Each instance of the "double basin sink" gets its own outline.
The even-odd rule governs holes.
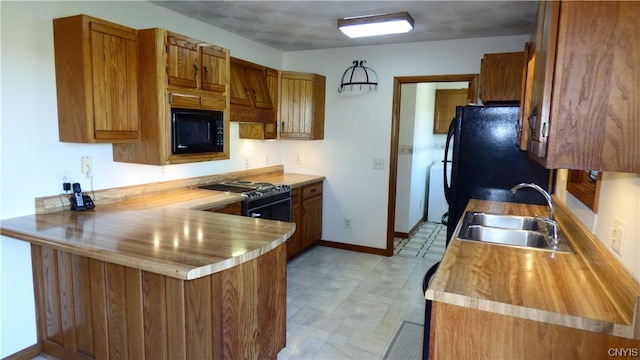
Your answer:
[[[551,229],[549,223],[538,217],[507,215],[468,211],[464,216],[462,225],[457,238],[464,240],[470,240],[502,245],[521,247],[557,252],[568,253],[575,253],[570,246],[565,240],[561,234],[557,234],[557,241],[553,241],[553,229]]]

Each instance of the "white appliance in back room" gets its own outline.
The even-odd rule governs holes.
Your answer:
[[[448,210],[448,204],[445,197],[444,190],[444,180],[443,176],[444,170],[444,165],[442,161],[439,161],[432,165],[430,169],[428,202],[427,215],[427,221],[430,222],[442,223],[442,217]],[[447,174],[449,180],[451,177],[451,166],[447,166]]]

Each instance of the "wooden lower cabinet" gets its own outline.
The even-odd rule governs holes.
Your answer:
[[[35,245],[31,245],[36,303],[38,341],[44,352],[63,359],[275,359],[286,342],[286,251],[284,246],[279,246],[255,259],[214,274],[193,280],[183,280]]]
[[[289,259],[297,255],[308,248],[321,239],[322,233],[322,223],[323,183],[321,181],[298,188],[292,189],[292,222],[296,223],[296,231],[287,243],[287,254]]]
[[[431,328],[429,350],[429,359],[598,359],[605,359],[626,350],[629,357],[623,358],[637,358],[638,354],[632,351],[640,351],[640,340],[629,339],[596,332],[589,331],[520,318],[464,307],[433,301],[432,306]]]

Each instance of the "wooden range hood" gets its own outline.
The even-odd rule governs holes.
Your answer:
[[[265,123],[274,123],[276,115],[274,106],[269,91],[266,75],[267,68],[263,66],[239,59],[231,57],[230,62],[230,120],[238,122]]]

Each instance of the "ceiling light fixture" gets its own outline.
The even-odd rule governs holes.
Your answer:
[[[397,12],[397,13],[349,17],[337,20],[338,27],[343,33],[352,38],[392,34],[401,33],[405,33],[413,29],[414,21],[408,12]]]

